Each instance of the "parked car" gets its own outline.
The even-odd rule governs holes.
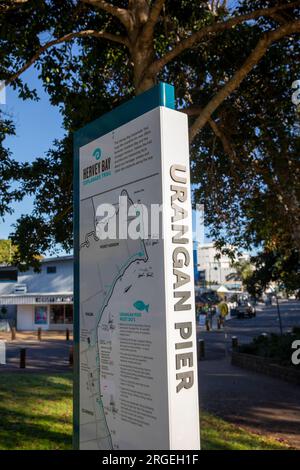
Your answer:
[[[233,316],[237,316],[237,318],[251,318],[256,316],[256,310],[252,303],[250,301],[246,300],[245,301],[239,302],[239,303],[236,308],[231,310],[231,315]]]

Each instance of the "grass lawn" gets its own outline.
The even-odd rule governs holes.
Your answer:
[[[24,373],[0,373],[0,450],[7,449],[30,450],[53,449],[72,449],[72,374],[51,375]]]
[[[272,438],[252,433],[205,412],[202,412],[200,417],[201,421],[201,448],[207,450],[287,450],[291,447]]]
[[[24,450],[34,449],[39,450],[72,449],[72,374],[51,375],[20,373],[0,373],[0,450]],[[206,413],[201,413],[201,427],[202,449],[219,450],[226,449],[231,450],[262,449],[288,449],[285,445],[280,443],[275,440],[251,433]]]

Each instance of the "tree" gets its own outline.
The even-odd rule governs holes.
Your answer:
[[[194,182],[198,184],[195,197],[206,205],[206,220],[212,228],[212,237],[218,239],[219,248],[229,243],[247,248],[255,246],[259,251],[264,247],[268,250],[281,250],[287,257],[292,250],[300,248],[299,237],[300,232],[299,209],[300,188],[299,149],[299,117],[291,100],[292,91],[291,83],[298,72],[298,61],[294,59],[294,54],[299,52],[299,42],[292,43],[288,40],[273,46],[271,50],[257,66],[253,75],[249,76],[239,88],[239,93],[231,96],[219,109],[219,120],[220,140],[208,128],[204,128],[193,147],[194,156],[192,169]],[[222,67],[218,61],[215,66],[218,70]],[[207,145],[210,138],[211,146]]]
[[[11,241],[9,240],[2,239],[1,241],[0,239],[0,264],[6,264],[4,265],[10,264],[13,258],[14,253],[16,253],[17,249],[16,247],[12,245]]]
[[[24,193],[18,188],[11,189],[11,183],[20,176],[19,167],[17,163],[12,159],[9,150],[4,147],[3,142],[7,135],[15,135],[14,127],[12,121],[8,118],[0,118],[0,220],[6,212],[11,212],[11,202],[15,200],[20,200]]]
[[[272,251],[265,251],[251,259],[255,266],[255,268],[251,276],[248,277],[246,283],[248,291],[255,296],[260,296],[270,283],[275,283],[282,288],[289,292],[299,291],[300,281],[300,258],[299,253],[295,249],[287,256],[278,251],[274,250]]]
[[[213,1],[187,2],[183,0],[176,5],[165,0],[155,0],[150,3],[146,0],[129,0],[125,9],[125,2],[119,2],[120,6],[116,6],[104,0],[83,0],[79,2],[66,2],[63,8],[58,7],[59,2],[50,2],[50,7],[41,1],[18,1],[5,3],[22,5],[18,16],[13,8],[13,11],[4,9],[3,20],[11,22],[25,13],[30,14],[34,8],[36,13],[42,11],[45,15],[28,35],[31,40],[24,44],[30,49],[35,49],[35,53],[15,72],[11,73],[9,65],[5,71],[6,77],[5,84],[14,83],[24,71],[37,61],[44,53],[54,46],[68,42],[78,38],[96,38],[118,44],[130,60],[127,64],[132,66],[132,80],[136,95],[153,86],[166,66],[179,56],[200,44],[205,43],[218,34],[231,30],[237,26],[250,21],[254,23],[253,28],[259,27],[261,35],[254,48],[250,48],[250,53],[239,69],[224,81],[215,94],[197,113],[190,130],[191,141],[210,119],[213,113],[220,105],[242,82],[263,57],[270,46],[284,37],[300,32],[299,1],[268,1],[250,2],[243,2],[231,13],[227,6],[227,0]],[[55,33],[61,32],[67,23],[59,16],[69,11],[72,18],[68,23],[74,29],[41,45],[38,39],[39,32],[46,31],[51,27],[55,28]],[[97,18],[98,28],[80,29],[84,13],[81,2],[95,10],[86,14],[87,21]],[[50,13],[50,19],[44,23],[46,13]],[[22,57],[24,61],[29,52],[25,50]],[[58,13],[58,21],[56,25],[54,16]]]
[[[232,265],[235,271],[235,272],[230,274],[225,278],[228,280],[242,281],[243,285],[246,286],[247,282],[247,281],[251,276],[253,272],[253,267],[250,261],[251,260],[246,260],[240,259],[242,260],[235,261]]]
[[[35,227],[41,235],[47,223],[47,237],[32,242],[31,253],[61,241],[65,247],[71,247],[72,191],[70,170],[72,132],[117,104],[149,88],[159,79],[175,83],[177,91],[177,106],[189,115],[193,181],[200,186],[194,197],[199,201],[205,198],[208,220],[216,236],[221,237],[224,223],[237,244],[247,234],[247,243],[252,243],[257,224],[246,232],[240,223],[253,211],[252,194],[259,193],[272,161],[271,148],[283,126],[270,120],[274,115],[274,95],[286,99],[288,75],[296,69],[299,43],[296,38],[300,30],[299,9],[300,1],[245,0],[230,9],[226,1],[163,1],[130,0],[111,3],[101,0],[28,2],[0,12],[3,26],[0,37],[1,75],[6,83],[19,88],[21,97],[34,97],[34,91],[28,89],[21,79],[23,72],[33,65],[39,68],[41,77],[54,105],[61,105],[67,136],[44,158],[23,167],[24,191],[35,193],[37,197],[35,211],[31,218],[23,218],[18,225],[14,240],[19,243],[25,228]],[[262,132],[268,134],[273,131],[268,148],[261,148]],[[289,130],[281,142],[288,141],[291,130],[289,109]],[[42,41],[46,33],[52,35],[51,39]],[[40,176],[46,172],[50,176],[47,181]],[[278,87],[273,77],[281,78]],[[284,71],[277,65],[281,59]],[[273,180],[277,182],[276,168]],[[50,175],[57,175],[52,182]]]

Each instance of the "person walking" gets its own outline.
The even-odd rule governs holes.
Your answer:
[[[227,315],[228,315],[229,311],[229,309],[227,304],[225,301],[221,301],[218,305],[219,319],[220,325],[223,326]]]

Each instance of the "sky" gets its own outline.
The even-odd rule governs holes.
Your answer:
[[[48,96],[44,91],[38,78],[38,72],[32,67],[21,76],[29,87],[36,89],[40,100],[38,101],[26,100],[24,101],[18,97],[18,93],[8,86],[6,90],[6,105],[0,105],[0,109],[10,115],[15,123],[16,131],[16,135],[6,138],[5,142],[5,146],[9,148],[12,153],[13,158],[19,162],[28,162],[32,161],[37,157],[42,157],[52,145],[54,139],[62,137],[64,133],[62,126],[62,118],[57,107],[51,106]],[[13,232],[13,225],[21,215],[31,213],[33,197],[26,197],[22,202],[13,204],[14,213],[5,217],[4,222],[0,219],[0,239],[8,238],[9,233]]]

